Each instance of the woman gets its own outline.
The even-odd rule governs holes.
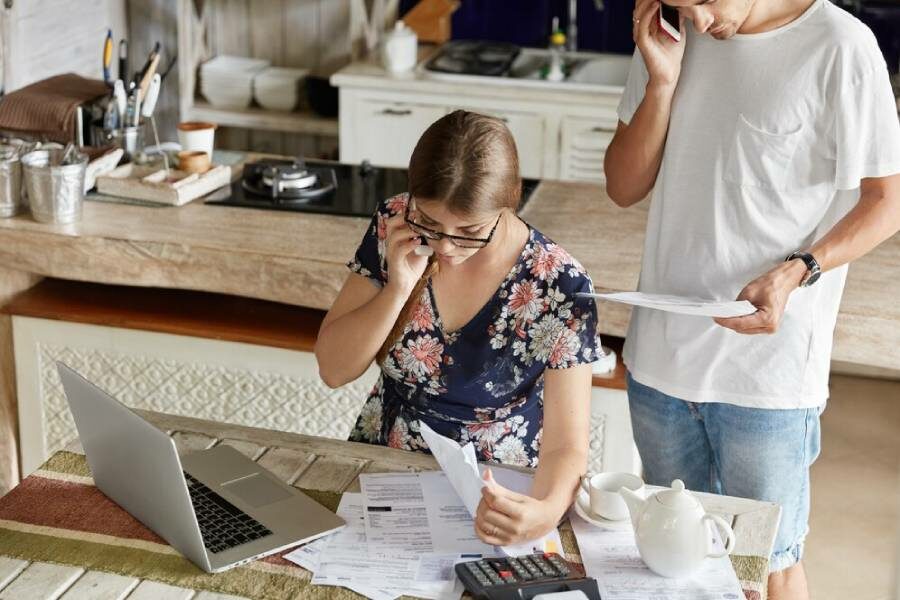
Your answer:
[[[516,148],[508,128],[498,119],[458,110],[433,123],[418,141],[409,163],[409,193],[394,197],[381,204],[350,266],[351,272],[322,326],[315,349],[321,376],[329,386],[336,387],[358,378],[375,359],[383,371],[359,417],[350,439],[409,450],[428,451],[419,431],[420,422],[462,444],[473,441],[479,460],[537,467],[533,487],[528,497],[494,485],[485,486],[476,518],[476,532],[485,543],[503,545],[534,539],[552,530],[570,505],[587,462],[591,364],[596,357],[596,308],[592,299],[574,296],[593,289],[584,269],[565,251],[515,216],[522,190]]]

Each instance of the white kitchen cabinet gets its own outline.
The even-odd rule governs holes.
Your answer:
[[[601,183],[605,181],[603,166],[606,151],[615,133],[617,121],[610,118],[574,117],[565,117],[562,121],[561,127],[560,162],[560,178],[565,180],[588,181]]]
[[[56,370],[55,361],[62,361],[129,407],[242,425],[342,439],[346,439],[378,374],[374,366],[356,381],[332,391],[321,380],[313,353],[235,342],[28,317],[13,316],[13,327],[22,471],[27,476],[53,453],[78,436]]]
[[[520,170],[522,177],[533,178],[543,178],[543,167],[547,141],[546,137],[545,116],[540,113],[496,109],[482,104],[469,105],[455,106],[450,110],[460,108],[492,116],[502,120],[508,127],[515,141],[519,157]]]
[[[367,160],[377,166],[406,168],[413,149],[420,136],[431,123],[453,110],[462,109],[497,117],[506,123],[516,143],[522,177],[541,178],[547,176],[545,165],[554,163],[555,153],[548,156],[548,149],[554,145],[553,135],[548,132],[547,118],[543,113],[500,109],[483,102],[439,102],[434,103],[402,101],[342,94],[341,111],[341,142],[340,149],[342,162],[357,163]],[[351,112],[353,118],[346,118]]]
[[[356,120],[363,128],[356,136],[357,154],[364,159],[368,158],[375,166],[406,168],[413,150],[420,136],[430,124],[446,114],[447,108],[442,106],[373,100],[362,100],[355,104]]]
[[[56,361],[62,361],[129,407],[242,425],[342,439],[346,439],[379,373],[374,366],[356,381],[332,391],[320,379],[314,353],[228,341],[19,316],[13,316],[13,328],[21,449],[22,472],[27,475],[78,435],[56,371]],[[615,388],[594,387],[592,394],[589,468],[593,471],[625,471],[640,473],[640,464],[634,449],[626,392]]]
[[[603,157],[617,125],[616,109],[620,93],[585,93],[516,88],[495,84],[464,85],[429,79],[419,71],[393,76],[386,74],[376,63],[353,63],[332,76],[331,82],[340,89],[340,162],[356,164],[368,159],[374,165],[406,167],[410,153],[419,136],[429,123],[452,110],[464,109],[498,117],[506,122],[516,142],[522,177],[595,182],[603,182]]]

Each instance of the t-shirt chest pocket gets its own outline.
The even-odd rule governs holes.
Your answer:
[[[739,185],[776,190],[783,190],[787,184],[789,168],[801,137],[802,125],[792,128],[786,133],[773,133],[762,129],[750,123],[743,114],[739,114],[734,137],[727,160],[724,172],[725,181]]]

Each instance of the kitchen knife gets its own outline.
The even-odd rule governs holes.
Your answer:
[[[142,104],[141,107],[141,115],[145,117],[152,117],[161,87],[161,74],[155,73],[149,85]]]

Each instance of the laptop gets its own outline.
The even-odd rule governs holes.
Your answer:
[[[57,368],[96,487],[203,570],[213,574],[312,540],[342,528],[346,524],[342,519],[296,489],[283,483],[274,475],[230,446],[220,445],[179,457],[173,439],[62,363],[57,361]]]

